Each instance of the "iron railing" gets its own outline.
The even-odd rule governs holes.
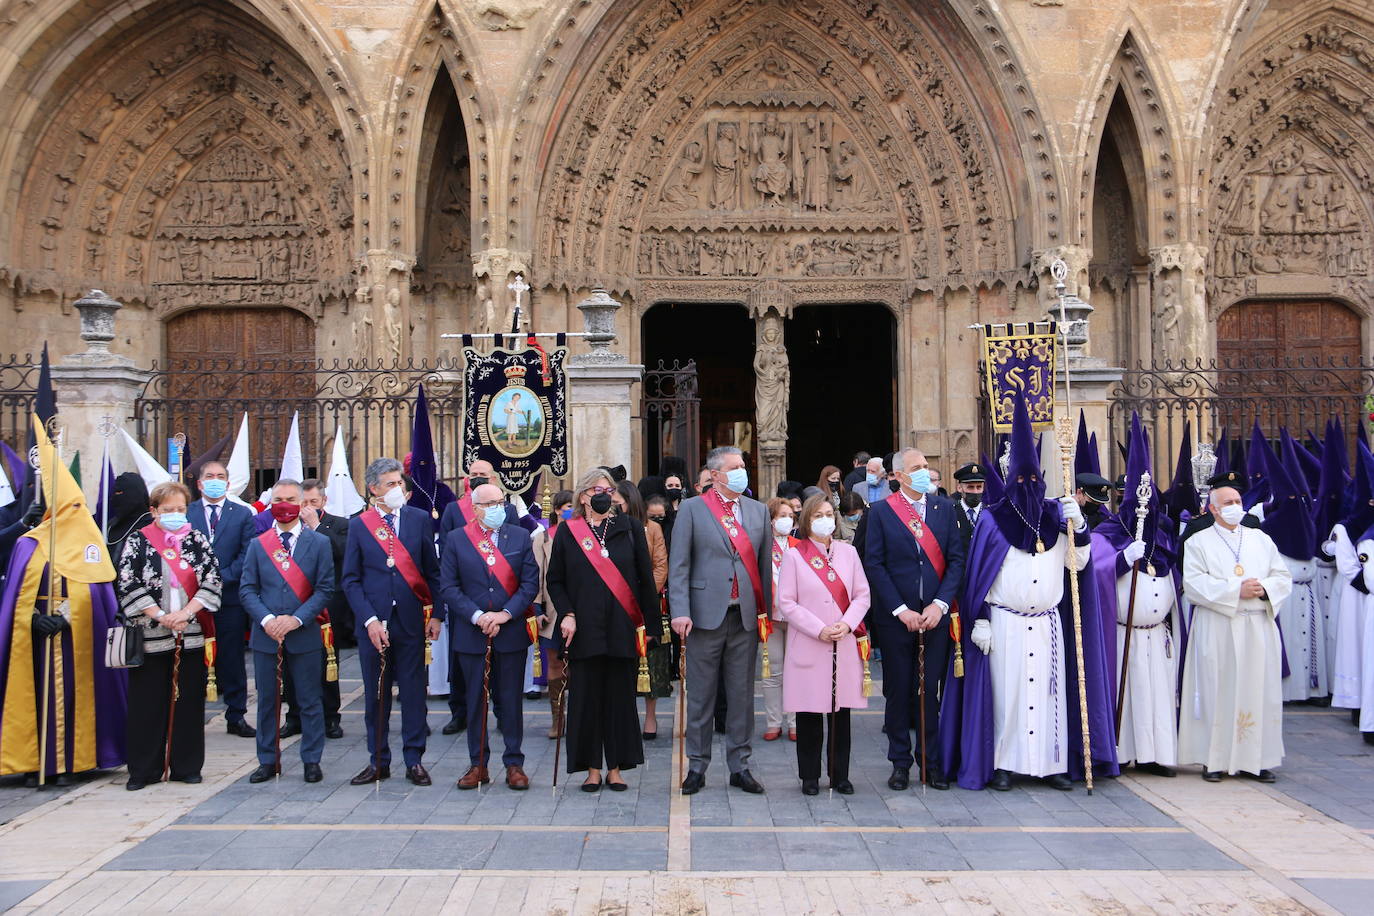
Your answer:
[[[693,359],[684,365],[675,359],[670,366],[660,359],[656,369],[646,371],[643,377],[641,407],[644,435],[644,466],[646,474],[658,474],[664,457],[672,455],[684,459],[690,469],[699,467],[704,458],[701,448],[699,421],[700,398],[696,363]]]
[[[30,418],[36,396],[39,366],[37,359],[31,354],[20,355],[12,354],[0,362],[0,439],[22,454],[27,447],[31,426]]]

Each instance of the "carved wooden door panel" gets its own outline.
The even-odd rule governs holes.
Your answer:
[[[314,430],[309,404],[315,389],[314,323],[299,311],[283,308],[198,309],[179,315],[167,322],[167,422],[162,427],[170,433],[186,432],[189,452],[194,457],[227,433],[236,432],[243,410],[249,413],[254,467],[278,468],[293,412],[300,409],[303,454],[311,456]]]
[[[1268,300],[1242,303],[1223,312],[1218,323],[1218,355],[1223,361],[1238,365],[1274,360],[1299,359],[1309,362],[1357,362],[1361,355],[1360,318],[1343,305],[1329,300]]]

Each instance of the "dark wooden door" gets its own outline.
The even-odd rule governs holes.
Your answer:
[[[1266,360],[1301,360],[1309,362],[1357,362],[1361,355],[1360,318],[1343,304],[1328,300],[1264,300],[1239,303],[1223,313],[1218,323],[1218,355],[1224,363],[1249,365]]]
[[[168,436],[184,431],[188,439],[187,453],[194,458],[227,434],[236,433],[244,410],[249,416],[253,470],[278,470],[294,410],[301,410],[301,438],[307,473],[312,470],[316,430],[311,409],[316,386],[315,365],[315,325],[307,316],[287,308],[198,309],[173,317],[166,325],[168,379],[160,432]],[[244,494],[245,498],[257,496],[256,491]]]

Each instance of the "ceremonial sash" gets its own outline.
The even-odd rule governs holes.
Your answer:
[[[717,521],[722,525],[732,546],[740,558],[749,577],[757,612],[766,613],[767,609],[764,602],[761,576],[756,553],[748,535],[740,519],[726,513],[723,498],[713,490],[711,496],[704,499],[709,510]]]
[[[465,525],[476,519],[476,513],[472,502],[472,498],[470,490],[457,500],[458,508],[461,524]]]
[[[827,559],[811,539],[807,539],[799,542],[795,548],[813,570],[836,602],[842,616],[848,610],[851,600],[843,581],[830,565]],[[871,654],[871,641],[864,624],[860,623],[853,631],[856,641],[857,650],[863,667],[863,696],[870,697],[872,692],[872,683],[869,665]]]
[[[475,519],[462,527],[464,532],[473,546],[483,558],[489,570],[496,578],[509,597],[513,597],[519,589],[519,579],[504,554],[489,540],[479,521]],[[534,645],[538,645],[538,623],[533,604],[523,614],[527,633]]]
[[[647,665],[647,636],[643,613],[633,592],[623,574],[610,558],[608,552],[602,547],[585,520],[581,518],[572,518],[562,524],[569,526],[569,531],[581,547],[584,555],[630,619],[635,635],[635,642],[639,663],[636,689],[638,693],[649,693],[651,688],[649,672]]]
[[[377,544],[388,554],[388,566],[398,570],[424,608],[431,609],[433,601],[429,586],[423,577],[408,550],[390,526],[386,524],[376,509],[369,508],[359,516]]]
[[[886,501],[900,520],[902,520],[921,548],[929,558],[938,577],[943,578],[947,567],[947,563],[938,541],[929,527],[920,517],[915,508],[905,496],[899,492],[891,494]]]
[[[313,587],[304,575],[299,566],[292,561],[292,557],[281,542],[276,528],[274,525],[258,537],[258,541],[279,573],[302,604],[313,595]]]
[[[199,581],[195,571],[182,557],[180,547],[180,539],[171,538],[163,529],[154,522],[141,529],[141,532],[171,570],[188,599],[193,598],[199,588]]]

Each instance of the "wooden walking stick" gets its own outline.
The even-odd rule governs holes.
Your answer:
[[[385,720],[385,712],[387,652],[388,647],[384,638],[382,647],[379,651],[379,669],[377,689],[377,708],[373,734],[373,765],[375,781],[374,786],[375,792],[379,793],[381,780],[380,749],[383,729],[390,725]],[[387,621],[381,621],[385,637],[388,627]]]
[[[479,758],[482,762],[481,767],[489,769],[490,759],[490,750],[488,746],[488,711],[490,699],[490,679],[493,642],[492,637],[488,636],[486,640],[483,675],[483,689],[481,735],[481,741],[479,749]],[[479,779],[479,791],[482,783]]]
[[[1115,742],[1119,746],[1126,692],[1131,643],[1133,632],[1134,609],[1139,571],[1138,559],[1132,566],[1121,668],[1115,713]],[[1149,512],[1149,501],[1152,486],[1150,472],[1143,471],[1136,492],[1136,542],[1143,541],[1145,520]]]
[[[47,597],[44,613],[49,616],[61,613],[58,597],[60,578],[56,572],[57,480],[60,461],[60,428],[55,414],[47,421],[46,426],[53,460],[49,475],[51,483],[47,509],[49,524],[49,545],[47,561]],[[55,643],[60,647],[60,636],[43,636],[42,657],[42,692],[38,755],[38,784],[40,788],[46,784],[47,744],[51,703],[50,694],[53,675]],[[40,495],[42,491],[41,481],[38,488]],[[62,711],[58,710],[56,715],[62,715]]]
[[[833,800],[834,784],[834,764],[835,748],[834,731],[837,706],[838,662],[838,640],[832,640],[832,659],[831,710],[828,724],[829,732],[827,736],[828,765],[827,772],[830,785],[829,790],[829,798]]]
[[[284,657],[284,641],[278,641],[276,664],[275,743],[275,758],[276,778],[279,783],[282,768],[281,755],[281,720],[284,685],[283,671]]]
[[[686,757],[685,750],[687,697],[686,666],[686,638],[680,638],[679,657],[679,691],[677,715],[678,727],[678,745],[679,785],[686,776]]]
[[[1070,368],[1068,362],[1068,330],[1066,289],[1067,265],[1062,259],[1056,258],[1051,267],[1060,304],[1060,316],[1059,325],[1065,389],[1065,416],[1055,419],[1055,440],[1060,452],[1062,479],[1065,495],[1072,496],[1075,490],[1072,452],[1076,443],[1076,432],[1072,418],[1071,401]],[[1093,777],[1089,715],[1087,705],[1086,672],[1083,644],[1082,612],[1077,567],[1077,552],[1075,534],[1072,525],[1067,525],[1067,564],[1070,587],[1077,673],[1080,719],[1086,790],[1089,796],[1093,790]]]
[[[162,775],[162,782],[169,781],[174,729],[175,713],[175,708],[179,698],[179,674],[183,645],[183,633],[177,633],[175,639],[171,680],[171,698],[167,721],[165,750],[164,757],[164,769]]]
[[[555,753],[553,777],[553,787],[557,789],[562,739],[566,724],[566,712],[567,696],[570,685],[570,677],[571,669],[570,660],[565,660],[563,686],[556,703],[555,718],[554,726],[557,733],[555,748]]]
[[[925,654],[926,646],[924,636],[924,631],[917,631],[918,660],[918,692],[920,739],[921,771],[922,792],[925,793],[928,780],[928,771],[925,696]]]

